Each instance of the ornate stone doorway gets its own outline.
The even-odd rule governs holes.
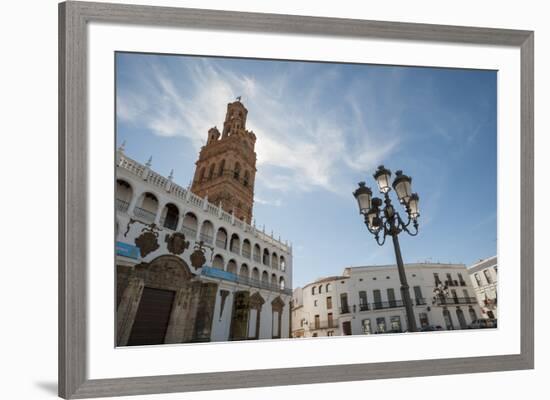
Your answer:
[[[250,305],[250,299],[249,292],[245,291],[238,291],[234,293],[234,298],[232,314],[229,340],[246,340],[248,337],[248,324]]]

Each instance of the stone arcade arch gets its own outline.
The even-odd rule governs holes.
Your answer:
[[[129,206],[132,201],[133,195],[133,190],[130,184],[126,181],[122,179],[117,179],[116,198],[116,207],[118,211],[125,212],[128,210]]]
[[[175,231],[177,228],[180,213],[178,208],[175,204],[171,203],[167,203],[164,207],[162,214],[161,225],[166,228]]]

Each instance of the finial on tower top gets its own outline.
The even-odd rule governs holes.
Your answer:
[[[152,156],[150,156],[146,164],[147,167],[151,167],[152,163]]]
[[[237,101],[241,102],[242,96],[238,96],[236,97]]]
[[[171,169],[168,179],[171,181],[173,178],[174,173],[174,169]]]
[[[118,149],[118,151],[123,153],[125,150],[126,140],[123,140],[121,144]]]

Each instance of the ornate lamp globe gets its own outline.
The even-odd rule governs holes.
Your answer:
[[[358,203],[359,210],[361,214],[366,214],[371,207],[372,192],[370,188],[365,186],[365,182],[359,182],[359,188],[357,188],[353,194],[356,199]]]
[[[412,178],[408,176],[403,174],[401,170],[396,171],[396,176],[392,185],[396,193],[399,200],[402,204],[407,204],[412,193],[411,186]]]
[[[391,189],[390,185],[391,171],[387,169],[382,165],[380,165],[377,170],[373,176],[377,182],[380,192],[384,194],[390,191]]]
[[[410,217],[414,220],[416,220],[419,216],[419,210],[418,205],[419,201],[419,197],[417,193],[412,193],[408,202],[408,210]]]

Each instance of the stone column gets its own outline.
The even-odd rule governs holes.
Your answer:
[[[185,332],[192,320],[190,317],[190,307],[193,293],[192,286],[187,286],[177,291],[172,310],[165,338],[165,344],[181,343],[185,341]]]
[[[144,283],[143,279],[137,278],[131,278],[122,296],[117,312],[117,346],[126,346],[130,335],[144,288]]]

